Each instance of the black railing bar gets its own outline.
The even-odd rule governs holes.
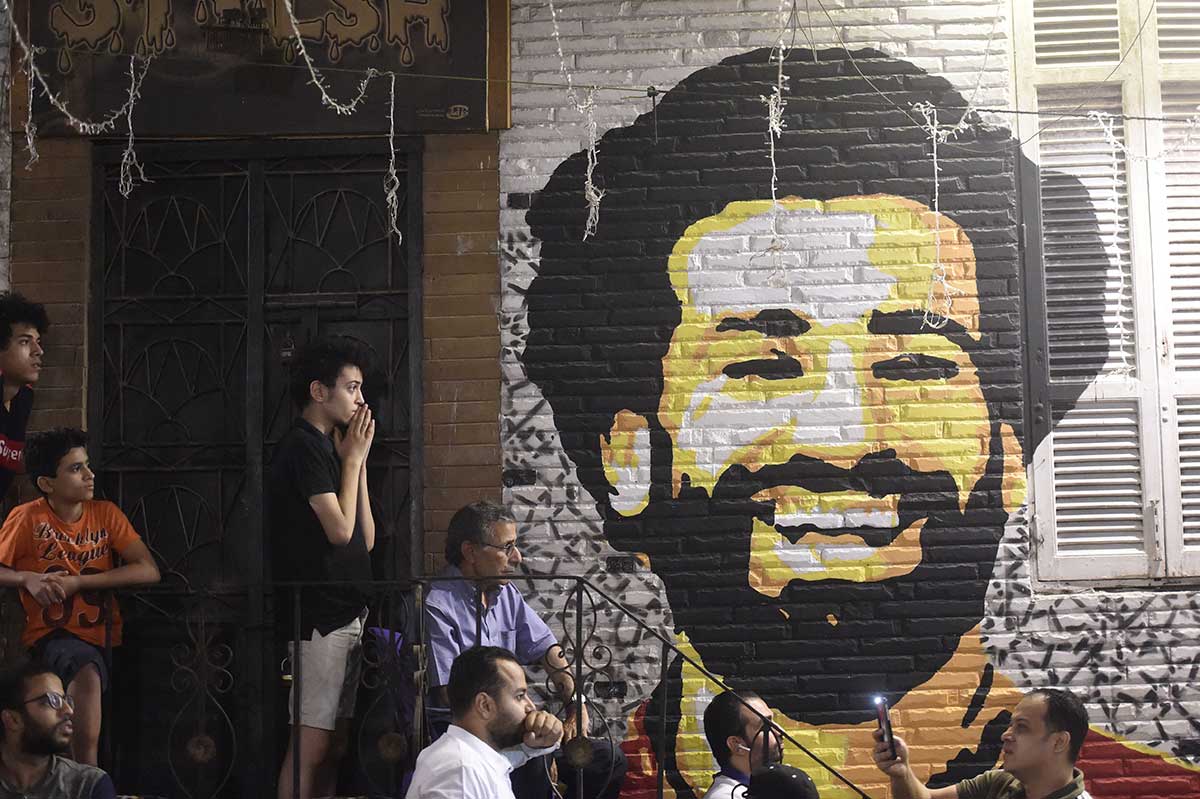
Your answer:
[[[589,730],[583,728],[583,661],[584,657],[583,634],[583,599],[584,585],[582,580],[577,580],[575,593],[576,599],[574,655],[575,662],[574,697],[575,704],[576,734],[581,740],[587,740]],[[576,770],[577,784],[576,799],[585,799],[584,792],[583,765],[579,765]],[[563,702],[570,701],[570,697],[563,697]]]
[[[673,647],[663,638],[661,644],[660,683],[662,696],[660,712],[661,716],[662,730],[656,745],[656,760],[658,764],[657,775],[657,799],[664,799],[666,765],[665,767],[667,727],[667,715],[669,711],[669,691],[667,687],[667,681],[669,677],[669,653]]]
[[[300,652],[300,639],[302,631],[301,618],[301,589],[293,591],[293,646],[291,654],[292,692],[292,722],[291,726],[292,744],[292,781],[292,799],[300,799],[299,785],[300,779],[301,737],[300,731],[301,723],[302,660]]]
[[[752,712],[765,725],[769,725],[785,739],[793,744],[802,752],[848,787],[865,799],[873,799],[854,783],[794,738],[789,733],[751,705],[723,681],[686,653],[680,650],[657,630],[639,618],[631,610],[583,577],[576,578],[587,584],[588,588],[594,591],[618,608],[641,628],[668,646],[681,658],[707,678],[726,691],[733,693],[741,705]]]

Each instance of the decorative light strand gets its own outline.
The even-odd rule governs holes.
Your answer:
[[[1106,249],[1111,263],[1115,265],[1118,277],[1116,320],[1108,332],[1116,337],[1120,358],[1120,365],[1106,372],[1111,375],[1130,376],[1134,371],[1134,366],[1130,361],[1129,352],[1133,345],[1132,337],[1125,323],[1126,312],[1125,297],[1128,286],[1120,245],[1122,229],[1120,199],[1120,156],[1123,148],[1114,131],[1114,116],[1103,111],[1093,111],[1088,114],[1098,125],[1109,147],[1111,179],[1112,177],[1109,205],[1113,218],[1111,231]]]
[[[584,196],[588,209],[588,214],[582,239],[585,241],[595,233],[599,219],[600,203],[606,191],[595,186],[594,171],[598,161],[597,123],[595,119],[595,109],[594,96],[599,87],[594,86],[590,88],[584,101],[580,102],[573,81],[572,71],[567,67],[565,55],[562,46],[556,6],[553,0],[547,0],[551,17],[553,38],[560,63],[560,71],[567,83],[567,101],[584,117],[584,126],[587,133],[587,165],[584,184]]]
[[[389,129],[387,138],[389,153],[389,161],[383,185],[389,227],[398,244],[403,243],[403,237],[399,224],[399,192],[400,184],[396,168],[395,127],[395,73],[391,71],[381,71],[372,67],[367,69],[353,98],[347,102],[341,102],[330,94],[325,78],[318,70],[309,53],[300,30],[299,22],[294,12],[292,0],[284,0],[284,6],[287,12],[296,43],[296,49],[303,59],[310,76],[310,84],[318,89],[323,105],[342,116],[349,116],[356,113],[366,96],[370,84],[376,77],[387,76],[389,81],[389,100],[387,114]]]
[[[397,173],[396,162],[395,133],[395,76],[394,72],[389,72],[389,100],[387,113],[388,123],[388,137],[389,161],[385,178],[384,188],[390,228],[398,244],[403,241],[403,236],[398,224],[399,210],[399,195],[400,183]]]
[[[1095,119],[1096,113],[1103,113],[1110,123],[1106,125],[1101,122],[1101,129],[1110,147],[1115,147],[1128,159],[1141,162],[1148,162],[1164,160],[1178,154],[1192,145],[1200,131],[1200,106],[1196,106],[1196,113],[1185,119],[1179,121],[1183,126],[1183,136],[1176,144],[1164,149],[1156,155],[1141,155],[1131,152],[1115,135],[1114,131],[1116,116],[1107,112],[1089,112],[1088,117]]]
[[[118,189],[123,198],[128,199],[133,191],[135,180],[143,183],[150,182],[145,176],[144,169],[135,152],[135,139],[133,121],[133,115],[136,102],[140,97],[141,86],[149,66],[149,59],[144,59],[140,75],[135,69],[135,61],[140,60],[136,56],[130,60],[129,68],[130,84],[128,92],[127,111],[127,143],[122,155]]]
[[[34,121],[34,91],[35,81],[34,72],[35,68],[32,51],[25,56],[27,91],[27,104],[24,128],[28,158],[25,168],[29,171],[40,158],[36,144],[37,125]]]
[[[787,26],[791,22],[794,41],[798,24],[793,0],[792,15],[784,16],[787,0],[780,0],[778,11],[780,22],[779,35],[771,57],[776,63],[776,80],[769,95],[760,95],[760,100],[766,105],[768,153],[771,169],[770,189],[772,202],[770,223],[771,239],[764,251],[751,257],[751,264],[760,255],[768,253],[772,256],[773,268],[766,281],[768,286],[781,289],[787,283],[782,270],[781,255],[788,247],[779,233],[778,171],[776,152],[776,141],[781,138],[786,124],[784,114],[787,102],[784,94],[789,76],[783,71],[788,51],[784,43]]]
[[[933,189],[932,194],[934,230],[934,268],[923,316],[925,326],[935,329],[940,329],[948,323],[953,310],[953,297],[960,292],[949,284],[947,267],[942,258],[941,249],[940,173],[939,144],[958,131],[957,127],[944,131],[939,126],[937,108],[930,103],[917,103],[912,108],[921,115],[932,145],[932,159]],[[940,313],[933,311],[938,288],[943,292],[944,311]]]
[[[25,64],[25,69],[30,81],[29,93],[32,100],[33,83],[36,82],[42,94],[54,108],[60,112],[70,126],[83,135],[91,137],[105,134],[116,129],[117,121],[128,115],[133,98],[128,98],[122,106],[111,112],[100,122],[93,122],[81,119],[72,114],[65,102],[58,94],[54,92],[36,64],[34,57],[44,49],[33,46],[25,37],[16,23],[9,0],[0,0],[0,12],[9,18],[11,32],[21,52],[21,59]],[[36,126],[32,124],[32,109],[27,117],[26,131],[27,144],[31,149],[30,166],[37,160],[35,143]],[[146,69],[153,57],[146,57],[144,60]]]

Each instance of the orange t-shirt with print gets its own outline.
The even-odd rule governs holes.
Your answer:
[[[140,538],[122,511],[109,501],[85,500],[82,518],[71,524],[56,516],[45,497],[14,508],[0,529],[0,563],[17,571],[79,575],[101,573],[114,568],[113,551],[120,553]],[[105,612],[103,592],[83,590],[69,597],[64,602],[42,607],[29,592],[21,589],[19,593],[26,617],[26,624],[21,640],[24,645],[30,646],[53,631],[64,630],[101,648],[105,645]],[[112,614],[112,645],[121,643],[122,621],[114,598],[110,603]]]

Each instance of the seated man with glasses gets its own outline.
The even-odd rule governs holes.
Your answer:
[[[0,675],[0,719],[3,735],[0,745],[0,798],[21,797],[25,799],[115,799],[115,788],[109,776],[101,769],[73,761],[64,756],[70,746],[73,735],[74,698],[65,692],[60,678],[47,666],[34,662],[26,662],[10,667]]]
[[[448,524],[445,554],[449,564],[440,576],[454,579],[435,581],[425,599],[425,640],[427,655],[427,682],[431,686],[429,715],[435,738],[443,732],[450,721],[446,688],[454,659],[461,653],[476,646],[499,646],[514,653],[521,665],[540,664],[547,670],[558,698],[565,702],[564,743],[583,730],[586,734],[588,719],[585,709],[582,720],[575,717],[575,683],[556,636],[510,582],[522,562],[515,519],[504,507],[489,501],[478,501],[459,509]],[[594,741],[592,762],[584,770],[585,797],[607,799],[618,796],[626,767],[623,753],[608,741]],[[511,773],[516,799],[545,799],[552,794],[545,761],[540,757]],[[563,763],[559,768],[574,797],[576,771]]]

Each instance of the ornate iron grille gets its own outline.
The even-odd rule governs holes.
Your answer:
[[[125,605],[127,643],[116,652],[106,744],[107,760],[124,792],[193,797],[272,795],[285,718],[263,525],[262,474],[293,415],[287,392],[288,356],[312,335],[338,332],[368,344],[379,367],[366,377],[366,392],[379,424],[368,468],[379,534],[373,560],[379,579],[405,578],[419,563],[419,447],[420,347],[410,361],[410,341],[420,341],[419,243],[419,154],[410,146],[400,176],[404,245],[389,236],[382,185],[387,154],[374,141],[210,143],[141,149],[149,180],[126,199],[117,192],[119,153],[100,148],[95,177],[89,404],[92,463],[97,465],[102,495],[120,504],[160,561],[165,586]]]

